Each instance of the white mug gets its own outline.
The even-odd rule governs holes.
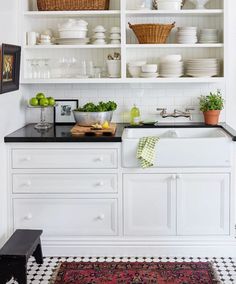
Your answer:
[[[37,43],[37,33],[35,32],[27,32],[27,44],[30,45],[36,45]]]
[[[107,60],[107,64],[109,76],[111,78],[119,78],[121,75],[121,61],[119,60]]]

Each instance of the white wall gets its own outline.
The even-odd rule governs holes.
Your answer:
[[[22,96],[20,91],[15,91],[17,92],[8,93],[0,95],[0,104],[1,108],[0,115],[0,245],[4,241],[6,232],[6,183],[7,179],[6,162],[6,147],[4,143],[4,136],[21,127],[25,124],[25,114],[24,110],[21,105],[22,103]],[[14,0],[0,0],[0,43],[6,43],[17,44],[17,7],[18,1]]]

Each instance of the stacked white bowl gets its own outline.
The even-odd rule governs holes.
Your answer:
[[[157,9],[160,10],[181,10],[182,4],[182,0],[156,0],[157,4]]]
[[[216,29],[204,29],[200,30],[199,42],[202,43],[218,43],[219,41],[219,31]]]
[[[211,77],[219,75],[220,67],[220,63],[218,59],[216,58],[202,58],[200,59],[195,59],[187,60],[186,63],[186,74],[187,76],[196,77]]]
[[[93,44],[98,45],[102,45],[107,44],[106,40],[106,36],[105,34],[106,30],[103,26],[99,25],[100,26],[96,26],[93,31],[94,33],[93,37],[94,39]]]
[[[197,27],[179,27],[177,32],[176,41],[177,43],[182,44],[193,44],[197,43],[198,39],[197,38]]]
[[[131,76],[131,77],[135,78],[139,78],[142,72],[142,66],[146,65],[146,61],[133,61],[129,63],[128,64],[128,70]]]
[[[180,55],[166,55],[168,56],[161,57],[160,60],[160,77],[175,78],[177,78],[183,76],[184,72],[184,64],[182,60],[182,56]]]
[[[120,44],[121,42],[121,32],[120,27],[112,27],[110,30],[110,44]]]
[[[140,75],[141,78],[154,78],[158,77],[158,72],[157,74],[158,69],[158,65],[156,64],[146,64],[141,67],[141,69],[142,71]]]
[[[88,28],[88,24],[87,22],[83,20],[69,19],[69,20],[62,24],[58,27],[60,39],[86,39],[87,37]]]

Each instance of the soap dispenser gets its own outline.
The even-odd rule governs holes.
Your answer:
[[[138,107],[136,107],[135,103],[130,112],[130,124],[133,125],[139,125],[141,120],[140,113],[140,111]]]

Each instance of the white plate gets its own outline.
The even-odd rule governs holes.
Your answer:
[[[143,71],[140,75],[141,78],[154,78],[158,77],[158,73],[143,73]]]
[[[84,45],[88,44],[90,40],[89,38],[79,39],[65,39],[59,38],[61,39],[56,39],[56,43],[58,43],[60,45]]]

